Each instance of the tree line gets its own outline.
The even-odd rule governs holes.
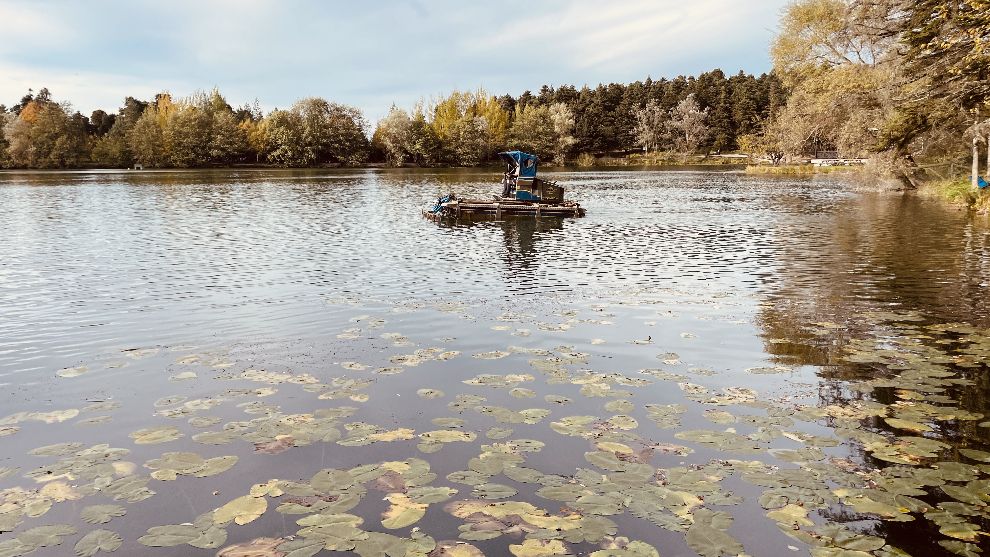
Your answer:
[[[115,114],[96,109],[89,118],[72,111],[70,104],[55,102],[46,88],[36,94],[29,93],[9,109],[0,105],[0,116],[4,121],[0,150],[0,162],[3,166],[19,168],[68,168],[81,166],[183,168],[244,163],[263,163],[299,167],[331,163],[356,164],[366,161],[369,151],[368,126],[358,109],[317,98],[304,98],[287,109],[263,114],[257,104],[233,108],[219,92],[199,93],[183,99],[174,99],[167,93],[158,94],[153,100],[143,101],[129,96]]]
[[[145,101],[129,96],[115,113],[97,109],[87,118],[67,103],[55,101],[47,89],[31,92],[9,107],[0,104],[0,167],[21,168],[132,167],[180,168],[242,164],[266,164],[290,167],[361,164],[366,163],[473,166],[492,161],[499,150],[520,149],[535,153],[545,160],[561,164],[580,156],[624,155],[636,151],[717,152],[734,150],[745,144],[788,99],[782,83],[774,74],[726,76],[720,69],[699,75],[592,87],[544,86],[536,93],[494,96],[483,90],[451,93],[439,98],[423,100],[408,110],[394,106],[373,130],[359,109],[320,98],[301,99],[288,108],[264,113],[256,103],[234,108],[217,89],[178,99],[165,92]]]
[[[867,158],[884,174],[894,174],[910,187],[923,177],[922,169],[952,169],[966,164],[971,146],[986,145],[990,126],[990,24],[990,5],[984,0],[796,0],[783,11],[779,32],[770,47],[775,72],[789,92],[786,104],[770,114],[758,136],[748,138],[743,148],[778,158],[801,157],[819,151],[836,151],[840,157]]]

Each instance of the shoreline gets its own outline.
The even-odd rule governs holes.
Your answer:
[[[40,173],[76,173],[85,172],[108,173],[149,173],[182,172],[237,171],[317,171],[342,170],[431,171],[435,170],[454,171],[476,171],[501,173],[503,169],[501,165],[476,166],[389,166],[382,164],[368,164],[348,166],[325,166],[291,167],[262,165],[191,167],[171,167],[138,169],[105,167],[43,168],[12,168],[0,169],[0,175],[9,174]],[[541,165],[541,170],[548,172],[562,172],[616,170],[672,170],[703,168],[715,170],[734,171],[744,171],[747,164],[727,163],[702,163],[665,164],[610,164],[586,166],[569,165],[563,166]]]

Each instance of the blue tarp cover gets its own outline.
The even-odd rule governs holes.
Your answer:
[[[978,177],[978,187],[981,189],[987,188],[988,184],[988,182],[982,177]]]
[[[519,177],[524,178],[535,178],[537,173],[538,157],[534,155],[518,151],[509,151],[498,154],[505,160],[512,160],[519,168]]]

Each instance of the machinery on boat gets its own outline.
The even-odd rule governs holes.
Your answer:
[[[490,200],[460,198],[453,193],[440,197],[431,209],[424,210],[424,215],[434,220],[441,220],[445,218],[455,218],[466,215],[489,215],[499,219],[504,215],[583,217],[586,211],[576,202],[564,200],[564,188],[553,182],[536,177],[539,160],[537,156],[519,151],[506,151],[498,154],[506,165],[502,181],[502,192]]]

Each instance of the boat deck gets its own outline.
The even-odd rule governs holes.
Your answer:
[[[492,200],[460,199],[444,203],[440,211],[434,212],[427,210],[423,211],[424,216],[436,221],[446,218],[456,218],[463,215],[487,215],[499,218],[504,215],[548,216],[563,217],[583,217],[586,212],[578,203],[570,202],[551,204],[528,202],[511,199]]]

